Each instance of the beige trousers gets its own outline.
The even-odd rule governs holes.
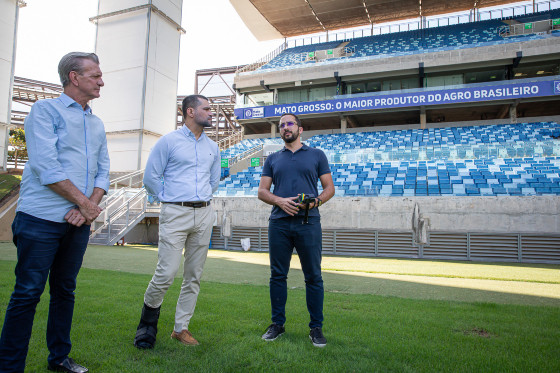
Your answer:
[[[214,219],[214,210],[210,206],[202,208],[185,207],[171,204],[161,203],[159,226],[158,261],[155,273],[145,292],[144,301],[149,307],[157,308],[161,305],[166,292],[172,283],[179,268],[184,246],[184,265],[183,280],[179,297],[176,308],[174,330],[178,332],[187,329],[195,308],[200,286],[200,282],[211,236]]]

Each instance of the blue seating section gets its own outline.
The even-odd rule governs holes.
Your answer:
[[[277,56],[267,64],[261,67],[261,69],[270,69],[281,68],[285,66],[293,65],[302,63],[301,56],[302,53],[306,53],[313,52],[320,50],[324,50],[334,48],[339,45],[342,41],[334,41],[332,42],[328,42],[308,45],[295,47],[286,49]]]
[[[518,158],[486,160],[442,161],[388,162],[344,164],[332,164],[331,169],[337,196],[447,196],[493,196],[506,195],[519,196],[552,194],[560,195],[560,157],[551,157],[541,158],[534,157],[530,158]],[[263,167],[251,167],[247,170],[239,173],[226,180],[221,182],[217,196],[256,196]],[[322,189],[319,184],[319,194]]]
[[[260,138],[255,139],[247,139],[243,140],[235,145],[222,151],[221,152],[221,158],[233,158],[249,150],[253,150],[262,145],[269,144],[278,144],[282,143],[282,139],[277,139],[265,138],[267,139]]]
[[[555,134],[560,134],[560,126],[554,122],[538,122],[536,123],[526,123],[480,126],[423,129],[415,129],[391,131],[363,132],[359,133],[319,135],[311,137],[306,143],[312,147],[319,147],[325,150],[340,151],[352,149],[377,149],[384,150],[392,148],[416,148],[425,146],[454,145],[502,144],[513,143],[520,143],[551,140]]]
[[[258,70],[277,69],[286,69],[301,66],[301,53],[334,48],[347,40],[347,47],[355,49],[355,53],[351,56],[325,60],[320,63],[336,62],[341,59],[374,58],[403,55],[459,49],[470,48],[477,46],[493,45],[528,40],[541,39],[547,36],[534,34],[522,35],[504,38],[499,35],[498,29],[507,24],[497,19],[461,24],[370,36],[359,38],[288,48]],[[537,20],[560,17],[560,10],[553,11],[536,13],[532,16],[513,17],[520,22],[530,22]],[[307,63],[315,63],[313,60]]]
[[[460,196],[536,195],[553,194],[560,195],[560,157],[550,157],[548,158],[527,158],[484,160],[469,160],[453,162],[441,161],[395,162],[331,165],[331,169],[338,196],[443,196],[447,195]]]
[[[431,159],[423,160],[380,162],[361,162],[330,165],[338,196],[487,196],[510,195],[516,196],[553,194],[560,195],[560,156],[541,157],[517,157],[507,152],[507,157],[496,156],[478,159],[459,159],[451,160],[440,158],[434,152]],[[553,142],[555,148],[560,145],[553,139],[553,135],[560,135],[560,125],[553,122],[530,123],[446,128],[437,129],[366,132],[352,134],[316,135],[306,142],[311,146],[337,151],[373,148],[382,153],[391,147],[405,146],[418,153],[419,146],[440,145],[442,149],[458,144],[475,147],[480,144],[525,144],[537,141]],[[263,167],[251,167],[246,170],[221,181],[216,196],[256,196]]]

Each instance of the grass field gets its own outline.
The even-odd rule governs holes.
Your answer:
[[[325,334],[329,341],[325,349],[314,348],[308,338],[308,321],[302,275],[296,258],[290,271],[286,332],[278,341],[265,343],[259,338],[269,324],[268,275],[268,256],[262,253],[211,250],[207,262],[196,312],[190,327],[201,346],[186,347],[170,339],[180,281],[176,281],[169,291],[162,307],[157,344],[154,350],[140,352],[131,345],[139,317],[143,294],[155,267],[158,252],[151,246],[102,247],[90,245],[79,277],[73,333],[73,357],[94,372],[241,372],[249,371],[410,372],[560,372],[560,266],[507,263],[479,263],[339,257],[325,257],[323,261],[325,288]],[[45,372],[47,351],[44,340],[48,297],[47,292],[38,307],[27,363],[29,372]],[[0,243],[0,315],[2,319],[14,283],[15,248],[9,243]]]
[[[0,199],[4,197],[5,195],[11,191],[13,187],[21,183],[21,175],[0,174]]]

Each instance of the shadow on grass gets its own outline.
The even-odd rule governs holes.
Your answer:
[[[324,271],[323,276],[326,292],[332,293],[369,294],[414,299],[421,299],[508,304],[549,306],[560,307],[560,284],[516,281],[488,280],[409,275],[335,271]],[[262,253],[234,253],[226,251],[212,251],[212,256],[207,260],[202,281],[235,284],[246,284],[268,286],[269,270],[267,255]],[[152,247],[139,248],[134,246],[112,247],[91,245],[88,249],[84,261],[84,268],[109,270],[150,275],[146,279],[146,287],[157,262],[157,250]],[[304,279],[301,269],[291,268],[287,285],[291,289],[304,289]],[[6,248],[0,246],[0,258],[10,259]],[[520,265],[503,263],[514,271]],[[236,255],[244,256],[246,260],[232,259]],[[292,262],[293,268],[298,259],[295,255]],[[547,265],[537,265],[538,268],[551,268]],[[453,263],[441,262],[442,267]],[[182,271],[180,267],[177,276],[181,277]],[[15,261],[15,250],[11,250],[14,255],[11,259]],[[363,258],[353,258],[359,260]]]

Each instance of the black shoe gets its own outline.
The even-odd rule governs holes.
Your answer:
[[[322,332],[322,328],[320,327],[315,327],[310,330],[309,336],[312,342],[315,347],[325,347],[327,343],[327,341]]]
[[[71,358],[68,357],[61,362],[63,363],[57,364],[49,363],[48,366],[48,370],[53,371],[63,372],[78,373],[83,373],[88,372],[88,369],[74,362],[75,361]]]
[[[262,335],[262,339],[266,341],[273,341],[276,339],[285,332],[285,330],[284,326],[278,325],[279,324],[272,323],[267,329],[265,333]]]

